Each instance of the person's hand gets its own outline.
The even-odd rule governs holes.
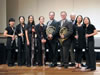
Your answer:
[[[78,39],[78,35],[77,36],[76,34],[75,39]]]
[[[32,28],[32,32],[35,32],[35,30],[36,29]]]
[[[28,39],[27,43],[28,47],[30,43]]]
[[[52,34],[49,34],[48,36],[48,40],[52,40],[53,37]]]
[[[64,35],[60,35],[61,38],[64,39]]]
[[[86,39],[87,38],[91,36],[88,34],[85,35]]]
[[[41,41],[43,44],[47,42],[45,41],[47,40],[43,39]]]
[[[19,36],[23,36],[25,34],[21,33],[20,32]]]
[[[15,36],[14,35],[11,36],[13,41],[14,39],[15,41]]]

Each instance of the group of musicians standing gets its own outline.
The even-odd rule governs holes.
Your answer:
[[[64,10],[60,13],[61,17],[61,19],[58,23],[54,18],[55,18],[55,12],[51,11],[50,13],[49,11],[49,16],[50,20],[47,23],[47,25],[44,25],[44,20],[46,19],[42,16],[39,17],[39,24],[35,25],[34,18],[31,14],[28,18],[28,22],[29,23],[25,24],[25,20],[24,16],[20,16],[19,19],[19,24],[15,27],[14,28],[15,20],[14,18],[10,18],[9,20],[9,24],[6,28],[4,34],[5,37],[7,37],[7,49],[8,53],[7,60],[8,66],[14,66],[14,56],[16,45],[17,45],[18,49],[18,66],[20,66],[25,65],[29,67],[32,66],[40,66],[45,65],[45,57],[46,59],[45,52],[47,48],[49,51],[49,56],[51,60],[51,63],[48,65],[51,67],[55,67],[57,66],[67,68],[69,67],[69,55],[71,59],[71,65],[75,66],[75,68],[81,68],[82,60],[82,54],[83,54],[82,50],[85,49],[86,63],[86,69],[92,70],[90,71],[96,70],[96,58],[94,48],[94,35],[98,34],[97,33],[95,26],[91,24],[89,17],[84,17],[84,20],[83,17],[80,15],[76,16],[75,14],[71,14],[70,17],[71,18],[69,22],[69,20],[67,20],[67,14]],[[52,33],[47,35],[46,32],[46,31],[49,26],[53,26],[55,29],[56,30]],[[58,54],[58,46],[60,46],[60,48],[61,64],[59,65],[57,64]],[[59,34],[59,32],[62,27],[64,27],[68,29],[67,33],[63,34]],[[64,39],[62,43],[59,42],[59,38],[62,39]],[[16,36],[17,38],[17,43],[16,42]]]

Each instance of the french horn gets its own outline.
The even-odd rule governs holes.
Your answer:
[[[48,26],[46,29],[46,33],[47,37],[49,34],[53,34],[56,30],[57,29],[53,26]],[[50,39],[49,36],[48,39]]]
[[[64,35],[68,33],[68,28],[64,27],[62,27],[59,32],[59,35]],[[61,45],[62,45],[62,43],[68,38],[61,39],[63,38],[60,38],[58,39]]]

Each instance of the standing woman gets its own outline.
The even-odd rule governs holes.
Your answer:
[[[44,57],[42,56],[44,52],[42,51],[45,51],[45,47],[46,39],[46,26],[44,24],[44,18],[45,17],[41,16],[39,18],[39,24],[37,25],[36,26],[37,37],[38,41],[37,40],[38,44],[38,48],[37,57],[38,66],[42,66],[44,63],[44,59],[41,59]]]
[[[32,32],[35,32],[35,29],[32,29],[32,26],[35,26],[34,18],[31,14],[28,18],[28,24],[27,24],[25,32],[26,36],[26,42],[27,46],[26,53],[26,63],[29,68],[31,65],[31,56],[32,46],[31,48],[32,42],[31,43],[32,39]],[[32,63],[32,65],[33,65],[33,64]]]
[[[25,29],[26,23],[25,25],[25,20],[24,16],[20,16],[19,19],[19,23],[16,27],[16,31],[18,38],[18,66],[26,65],[25,64],[25,39],[26,41],[25,36]]]
[[[85,46],[85,32],[83,28],[82,21],[83,19],[81,15],[80,15],[78,16],[77,16],[75,24],[73,27],[74,31],[73,36],[74,34],[74,44],[75,52],[76,66],[75,67],[77,68],[81,68],[82,54],[82,50]]]
[[[96,70],[96,57],[94,49],[94,35],[98,34],[97,33],[95,26],[91,24],[89,17],[85,17],[84,19],[84,23],[83,23],[86,31],[86,35],[85,36],[87,41],[86,44],[87,47],[85,52],[86,54],[86,60],[87,68],[85,69],[90,69],[88,70],[92,71]]]
[[[15,19],[14,18],[10,18],[9,21],[9,25],[5,28],[4,35],[6,38],[7,36],[7,48],[6,46],[7,50],[8,54],[7,53],[8,66],[14,66],[14,62],[15,52],[15,37],[16,39],[15,33],[15,29],[14,25],[15,23]]]

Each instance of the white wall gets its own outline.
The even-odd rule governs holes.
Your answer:
[[[38,21],[38,17],[40,16],[44,16],[45,18],[45,23],[49,20],[48,15],[49,11],[55,11],[56,15],[56,17],[55,15],[56,20],[60,20],[60,13],[63,9],[64,10],[68,13],[68,19],[70,14],[70,13],[74,12],[75,13],[78,15],[89,16],[91,20],[91,22],[95,25],[98,30],[100,30],[100,24],[99,20],[100,14],[99,16],[100,12],[100,0],[7,0],[7,22],[10,17],[14,17],[16,20],[16,24],[18,24],[18,17],[22,15],[25,16],[26,20],[27,23],[27,17],[30,15],[34,15],[36,23],[37,25]],[[1,0],[4,1],[6,0]],[[1,8],[1,3],[0,6]],[[1,10],[0,12],[1,14]],[[1,16],[0,18],[1,20]]]
[[[0,0],[0,33],[3,33],[6,26],[6,0]]]
[[[45,18],[45,22],[47,22],[49,18],[48,19],[48,15],[49,11],[55,11],[56,15],[56,20],[60,20],[60,13],[63,9],[64,10],[68,13],[68,19],[70,14],[71,13],[73,12],[76,13],[78,16],[79,14],[84,16],[82,17],[87,16],[88,16],[90,17],[92,22],[96,27],[96,28],[100,30],[100,24],[99,20],[100,14],[99,16],[100,10],[100,0],[17,0],[18,2],[18,9],[17,13],[19,15],[15,17],[19,18],[17,17],[21,15],[24,15],[26,19],[26,23],[27,21],[27,19],[28,15],[32,15],[30,14],[34,15],[36,23],[38,23],[38,17],[40,16],[44,16]]]

